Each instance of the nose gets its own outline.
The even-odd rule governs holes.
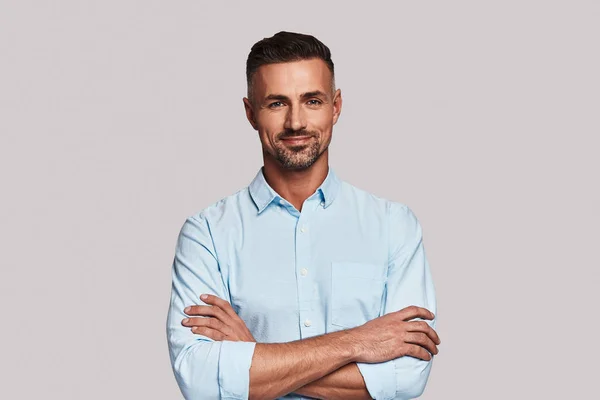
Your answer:
[[[301,107],[295,106],[290,106],[287,113],[284,128],[289,130],[296,131],[306,128],[306,121],[304,113]]]

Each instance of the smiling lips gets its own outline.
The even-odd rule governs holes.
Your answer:
[[[298,136],[294,137],[291,137],[282,139],[282,141],[283,141],[290,144],[300,144],[305,142],[311,138],[311,136]]]

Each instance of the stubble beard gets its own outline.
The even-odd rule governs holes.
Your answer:
[[[287,146],[280,140],[274,145],[275,154],[273,154],[274,158],[280,163],[283,168],[291,170],[300,170],[307,169],[317,161],[323,152],[320,149],[320,141],[318,140],[318,136],[313,136],[308,144],[296,146]]]

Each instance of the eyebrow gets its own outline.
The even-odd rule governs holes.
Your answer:
[[[306,92],[302,94],[301,95],[300,97],[304,99],[306,98],[317,97],[325,97],[326,99],[326,94],[323,92],[319,90],[315,90],[315,91]],[[264,101],[275,100],[289,101],[290,100],[288,96],[283,95],[279,94],[270,94],[264,98]]]

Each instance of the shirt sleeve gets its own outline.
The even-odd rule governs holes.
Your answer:
[[[170,359],[175,377],[185,399],[247,399],[249,394],[249,371],[255,347],[253,342],[214,341],[208,337],[192,333],[190,329],[181,325],[181,321],[187,317],[184,312],[185,307],[196,304],[205,304],[198,298],[202,293],[212,294],[229,301],[228,290],[222,278],[214,248],[209,225],[203,215],[187,218],[179,234],[172,269],[172,286],[170,304],[167,317],[167,335]]]
[[[423,307],[434,313],[435,317],[433,321],[425,320],[435,330],[437,315],[435,292],[429,265],[426,258],[422,238],[422,229],[415,215],[407,206],[397,203],[390,203],[389,213],[390,229],[390,255],[382,315],[400,310],[411,305]],[[420,396],[424,391],[429,375],[433,360],[427,361],[408,356],[404,356],[382,363],[371,364],[363,363],[357,363],[371,397],[378,400],[399,399],[412,399]]]

